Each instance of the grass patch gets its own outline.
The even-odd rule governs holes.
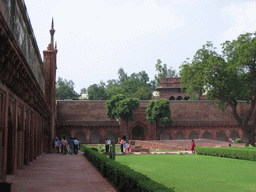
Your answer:
[[[178,150],[164,149],[150,149],[150,152],[177,152]]]
[[[87,147],[92,148],[97,148],[100,153],[100,146],[97,144],[94,145],[86,145]],[[115,145],[115,152],[121,152],[121,150],[120,145]],[[105,147],[105,145],[103,144],[101,144],[102,148],[103,146],[104,152],[106,152]],[[81,150],[82,152],[82,148],[81,146]]]
[[[136,171],[146,175],[150,178],[168,187],[175,187],[175,191],[216,191],[256,191],[256,184],[255,180],[256,176],[256,162],[243,160],[207,156],[193,155],[131,155],[127,156],[116,156],[116,160],[120,163],[128,166]]]

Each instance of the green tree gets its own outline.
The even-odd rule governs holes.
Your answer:
[[[238,39],[231,42],[229,40],[222,44],[223,55],[217,54],[211,42],[209,42],[196,52],[195,56],[191,62],[187,61],[180,67],[182,79],[181,80],[183,87],[186,86],[186,90],[188,95],[207,92],[207,99],[215,100],[218,107],[224,111],[228,106],[231,107],[233,116],[243,131],[246,143],[246,145],[254,145],[254,141],[256,120],[256,115],[253,119],[253,123],[248,124],[252,117],[253,113],[255,109],[256,79],[256,36],[250,33],[239,35]],[[245,99],[250,108],[244,116],[239,115],[237,108],[238,100]]]
[[[86,88],[82,88],[80,91],[80,94],[86,94],[87,92]]]
[[[172,122],[171,117],[170,103],[169,100],[164,99],[160,99],[156,101],[155,100],[151,100],[146,110],[147,121],[150,123],[152,123],[156,122],[156,139],[157,141],[158,130],[158,126],[164,126],[171,125]]]
[[[65,78],[64,80],[60,77],[58,77],[58,79],[56,83],[56,100],[73,99],[77,99],[79,97],[78,93],[75,92],[74,87],[75,85],[73,81],[72,80],[68,81]]]
[[[133,112],[139,107],[139,100],[135,98],[128,98],[124,95],[123,94],[120,94],[113,96],[111,99],[106,102],[107,114],[108,118],[109,118],[112,120],[121,120],[125,121],[126,125],[126,138],[127,142],[129,141],[128,132],[128,122],[130,121],[134,121],[134,116]]]
[[[162,63],[160,59],[158,59],[157,62],[156,66],[155,64],[156,70],[158,73],[159,74],[155,75],[155,79],[157,87],[158,86],[160,86],[161,78],[168,77],[178,77],[179,75],[176,71],[176,70],[171,67],[168,70],[167,65],[168,64],[163,64],[162,66]]]
[[[101,84],[97,85],[99,84],[94,84],[88,87],[87,91],[88,93],[88,99],[91,100],[106,100],[107,98],[107,94],[106,96],[104,85],[105,85],[102,81]]]

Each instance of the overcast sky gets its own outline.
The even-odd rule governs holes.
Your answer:
[[[61,77],[68,80],[72,80],[75,84],[75,89],[79,94],[81,88],[89,86],[93,84],[99,84],[101,80],[105,82],[110,79],[118,79],[117,70],[122,67],[129,75],[134,72],[137,73],[143,70],[148,73],[150,80],[153,80],[155,73],[155,64],[158,59],[177,70],[182,63],[187,58],[192,58],[196,51],[202,47],[208,41],[212,41],[214,46],[218,48],[218,52],[221,53],[221,44],[227,40],[235,40],[240,34],[248,32],[254,33],[256,30],[256,2],[243,0],[147,0],[34,0],[25,0],[28,12],[31,22],[41,54],[47,47],[50,42],[50,31],[52,17],[54,18],[55,38],[57,45],[58,52],[57,57],[57,78]]]

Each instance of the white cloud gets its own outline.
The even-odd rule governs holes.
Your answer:
[[[232,27],[222,33],[221,36],[222,42],[226,41],[224,40],[233,40],[237,38],[240,34],[243,34],[248,32],[253,33],[256,31],[255,29],[256,23],[256,2],[248,1],[248,2],[236,4],[232,4],[221,9],[225,16],[225,14],[229,13],[234,20],[234,23]]]
[[[103,43],[110,44],[111,41],[126,40],[139,36],[154,36],[161,34],[183,25],[184,21],[176,17],[174,11],[165,6],[159,7],[155,1],[156,0],[149,0],[145,2],[139,7],[135,2],[128,2],[124,5],[120,6],[116,5],[106,5],[104,1],[86,1],[80,0],[71,5],[69,0],[61,2],[60,6],[57,7],[55,11],[56,17],[56,23],[65,23],[65,28],[59,28],[58,30],[62,32],[64,36],[70,36],[82,39],[86,39]],[[69,10],[73,14],[67,14],[65,10]]]

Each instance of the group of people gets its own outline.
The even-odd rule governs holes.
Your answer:
[[[130,152],[131,144],[128,142],[126,142],[126,138],[127,137],[123,136],[120,142],[121,147],[121,151],[123,154],[123,152],[127,153],[128,152],[129,153]]]
[[[75,155],[78,154],[78,150],[80,149],[80,143],[78,139],[76,138],[72,138],[71,136],[69,142],[65,139],[65,135],[62,139],[57,138],[55,142],[55,147],[56,153],[62,153],[62,155],[66,155],[68,153],[72,155],[75,154]]]

